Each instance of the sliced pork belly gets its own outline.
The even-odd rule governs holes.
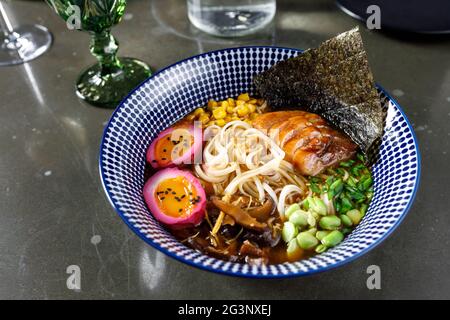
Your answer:
[[[277,143],[286,153],[285,159],[293,164],[301,174],[313,176],[319,174],[325,169],[350,158],[354,155],[357,149],[357,145],[350,140],[347,136],[329,126],[325,120],[318,115],[302,111],[278,111],[264,114],[255,119],[253,123],[254,127],[261,130],[273,138]]]
[[[296,116],[304,114],[304,111],[284,111],[280,112],[273,112],[265,113],[257,117],[253,122],[253,126],[269,135],[270,135],[270,129],[274,126],[279,125],[283,123],[290,118]]]

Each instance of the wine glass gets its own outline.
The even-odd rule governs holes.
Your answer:
[[[118,58],[116,54],[118,50],[118,42],[111,34],[111,28],[121,20],[126,6],[126,0],[46,0],[56,13],[66,21],[67,26],[71,29],[77,29],[89,32],[91,36],[90,49],[91,53],[97,58],[98,62],[83,72],[79,77],[76,84],[76,91],[78,96],[93,105],[102,107],[115,108],[127,94],[139,84],[151,75],[150,67],[142,61],[133,58],[123,57]]]
[[[27,62],[41,55],[50,48],[52,41],[51,33],[44,27],[39,25],[21,25],[13,29],[3,4],[0,1],[0,66],[14,65]]]

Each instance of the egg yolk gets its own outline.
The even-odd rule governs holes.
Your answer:
[[[157,187],[155,191],[155,197],[157,200],[157,204],[160,210],[166,215],[177,218],[182,218],[190,215],[196,203],[200,202],[200,199],[193,185],[184,177],[177,177],[163,180]]]
[[[156,160],[160,166],[167,166],[171,162],[176,159],[180,157],[189,150],[193,143],[193,139],[192,135],[184,136],[179,136],[177,140],[173,140],[170,134],[169,134],[158,141],[155,146],[155,156]]]

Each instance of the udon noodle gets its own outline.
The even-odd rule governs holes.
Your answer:
[[[224,197],[226,200],[238,190],[243,195],[248,196],[255,205],[262,204],[268,197],[273,200],[279,212],[283,214],[285,206],[293,200],[295,195],[305,196],[308,192],[306,184],[306,179],[294,171],[293,165],[284,160],[285,153],[271,138],[244,121],[232,121],[221,128],[217,126],[210,126],[204,131],[205,138],[209,140],[204,148],[203,155],[204,164],[195,164],[195,171],[200,178],[213,184],[215,195]]]

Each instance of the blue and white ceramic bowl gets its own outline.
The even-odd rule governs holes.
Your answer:
[[[374,197],[367,213],[360,225],[338,246],[321,254],[299,262],[265,266],[260,267],[222,261],[205,255],[185,246],[178,241],[157,222],[147,208],[142,195],[144,183],[145,156],[146,150],[152,140],[161,131],[197,107],[204,105],[211,97],[219,100],[245,92],[253,93],[252,80],[253,75],[262,72],[279,61],[298,55],[302,52],[296,49],[273,47],[240,47],[206,53],[181,61],[162,70],[143,83],[124,100],[114,113],[104,132],[100,154],[100,173],[104,188],[111,203],[125,223],[148,244],[178,260],[205,270],[237,276],[269,278],[306,275],[331,269],[349,262],[366,253],[382,242],[402,221],[411,205],[418,187],[420,171],[420,158],[416,140],[411,126],[401,108],[382,88],[378,89],[387,109],[387,116],[384,135],[377,161],[373,167],[374,185]]]

